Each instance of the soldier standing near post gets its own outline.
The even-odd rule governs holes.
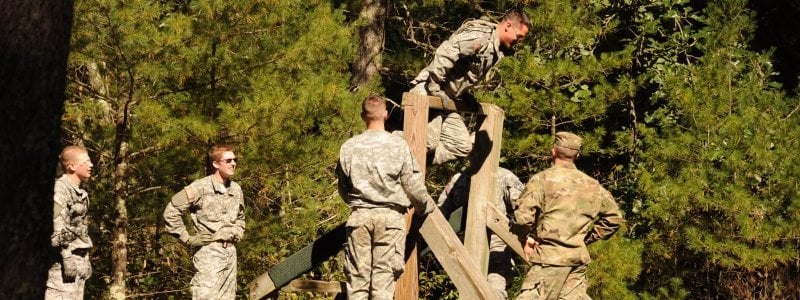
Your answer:
[[[194,253],[193,262],[196,272],[191,282],[192,299],[234,299],[236,290],[237,255],[235,244],[242,238],[245,228],[244,205],[242,191],[239,185],[231,180],[237,166],[237,159],[232,147],[225,145],[217,145],[210,148],[208,155],[209,164],[213,169],[213,174],[195,181],[173,196],[164,211],[163,216],[166,222],[166,230],[187,245],[200,248]],[[191,214],[196,234],[190,235],[183,221],[183,214],[188,210]]]
[[[408,145],[402,138],[385,131],[384,123],[388,117],[385,100],[375,95],[371,95],[363,101],[361,117],[367,126],[367,130],[347,140],[341,147],[336,172],[338,179],[338,192],[351,209],[351,214],[346,224],[347,235],[345,272],[347,277],[347,294],[349,300],[367,299],[378,300],[388,300],[393,299],[397,279],[403,271],[404,265],[406,220],[404,215],[412,204],[415,208],[415,214],[425,215],[435,210],[435,203],[427,192],[421,170]]]
[[[56,248],[59,254],[49,270],[46,288],[45,299],[83,299],[85,282],[90,276],[92,270],[88,255],[89,250],[93,245],[88,233],[89,214],[88,216],[89,202],[88,193],[79,186],[90,178],[93,165],[86,149],[79,146],[69,146],[64,148],[59,156],[62,169],[64,174],[54,182],[54,202],[53,219],[54,231],[51,237],[51,245]]]
[[[508,298],[506,290],[513,266],[512,257],[507,245],[495,234],[491,234],[489,246],[489,266],[487,278],[490,286],[503,296],[503,300]],[[513,216],[512,204],[520,195],[524,187],[519,178],[506,168],[498,167],[495,197],[491,204],[500,210],[507,213],[509,217]],[[438,204],[444,215],[448,216],[456,209],[466,204],[469,198],[470,184],[472,171],[460,173],[453,176],[438,200]]]
[[[577,135],[567,132],[558,132],[551,152],[554,162],[552,167],[536,174],[529,180],[522,195],[516,202],[515,214],[517,226],[522,226],[523,232],[530,232],[525,243],[525,249],[532,266],[522,285],[518,300],[545,299],[590,299],[586,292],[588,284],[586,278],[586,268],[591,260],[586,246],[600,239],[607,239],[617,231],[623,221],[623,217],[612,195],[595,180],[577,169],[574,162],[579,156],[582,139]]]
[[[415,94],[436,96],[447,102],[461,99],[465,92],[479,81],[488,77],[492,68],[511,50],[513,46],[527,35],[530,25],[529,19],[521,10],[509,10],[499,24],[481,20],[467,21],[436,49],[433,60],[410,82],[413,87],[410,92]],[[427,150],[433,153],[433,164],[440,164],[461,157],[467,156],[472,149],[472,143],[469,132],[462,117],[457,113],[450,113],[446,115],[434,115],[428,125]]]

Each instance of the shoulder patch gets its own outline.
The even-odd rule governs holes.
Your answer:
[[[182,191],[184,191],[189,203],[195,202],[199,194],[197,192],[192,186],[188,186]]]

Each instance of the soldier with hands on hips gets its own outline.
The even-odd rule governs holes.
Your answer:
[[[242,188],[232,179],[237,166],[237,158],[232,147],[225,145],[217,145],[210,148],[208,155],[209,163],[213,170],[213,174],[195,181],[173,196],[164,211],[163,216],[166,223],[166,230],[185,244],[194,247],[199,247],[192,258],[196,272],[191,282],[192,299],[234,299],[236,290],[237,256],[235,244],[242,239],[245,227],[244,206]],[[183,214],[189,211],[196,230],[194,236],[189,233],[183,221]]]
[[[554,161],[553,166],[531,177],[522,194],[515,204],[516,226],[521,226],[524,232],[528,231],[525,248],[528,260],[532,265],[522,285],[518,300],[545,299],[590,299],[586,292],[588,285],[586,277],[586,268],[591,260],[587,246],[593,242],[611,237],[620,227],[623,220],[622,214],[612,195],[594,179],[577,169],[574,162],[579,157],[582,140],[579,136],[568,132],[557,132],[551,152]]]

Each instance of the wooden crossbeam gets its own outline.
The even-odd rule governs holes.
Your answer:
[[[525,257],[524,249],[519,236],[510,231],[510,221],[502,211],[493,205],[489,205],[487,208],[487,227],[499,237],[518,255],[528,264],[531,265]]]
[[[301,280],[297,279],[292,281],[280,290],[291,292],[310,292],[316,294],[321,294],[331,296],[335,296],[335,299],[346,299],[346,282],[334,281],[306,280]]]

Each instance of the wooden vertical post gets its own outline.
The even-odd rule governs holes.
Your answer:
[[[496,180],[501,148],[504,114],[503,110],[495,105],[487,104],[481,104],[485,117],[479,129],[476,133],[474,146],[472,155],[471,164],[480,164],[478,170],[471,178],[464,242],[464,246],[475,260],[476,265],[483,274],[487,274],[488,270],[489,249],[487,225],[487,205],[493,205],[496,195]],[[473,169],[479,166],[475,165]]]
[[[424,179],[426,166],[426,142],[427,138],[426,133],[428,121],[429,109],[429,101],[427,96],[418,95],[410,93],[404,93],[402,102],[404,114],[404,137],[417,161]],[[418,281],[418,256],[417,258],[418,230],[410,228],[413,216],[413,209],[412,207],[406,215],[407,227],[407,241],[413,241],[406,244],[410,249],[406,249],[406,253],[410,253],[405,265],[404,270],[397,283],[395,293],[395,299],[400,300],[414,300],[418,299],[419,292]]]

